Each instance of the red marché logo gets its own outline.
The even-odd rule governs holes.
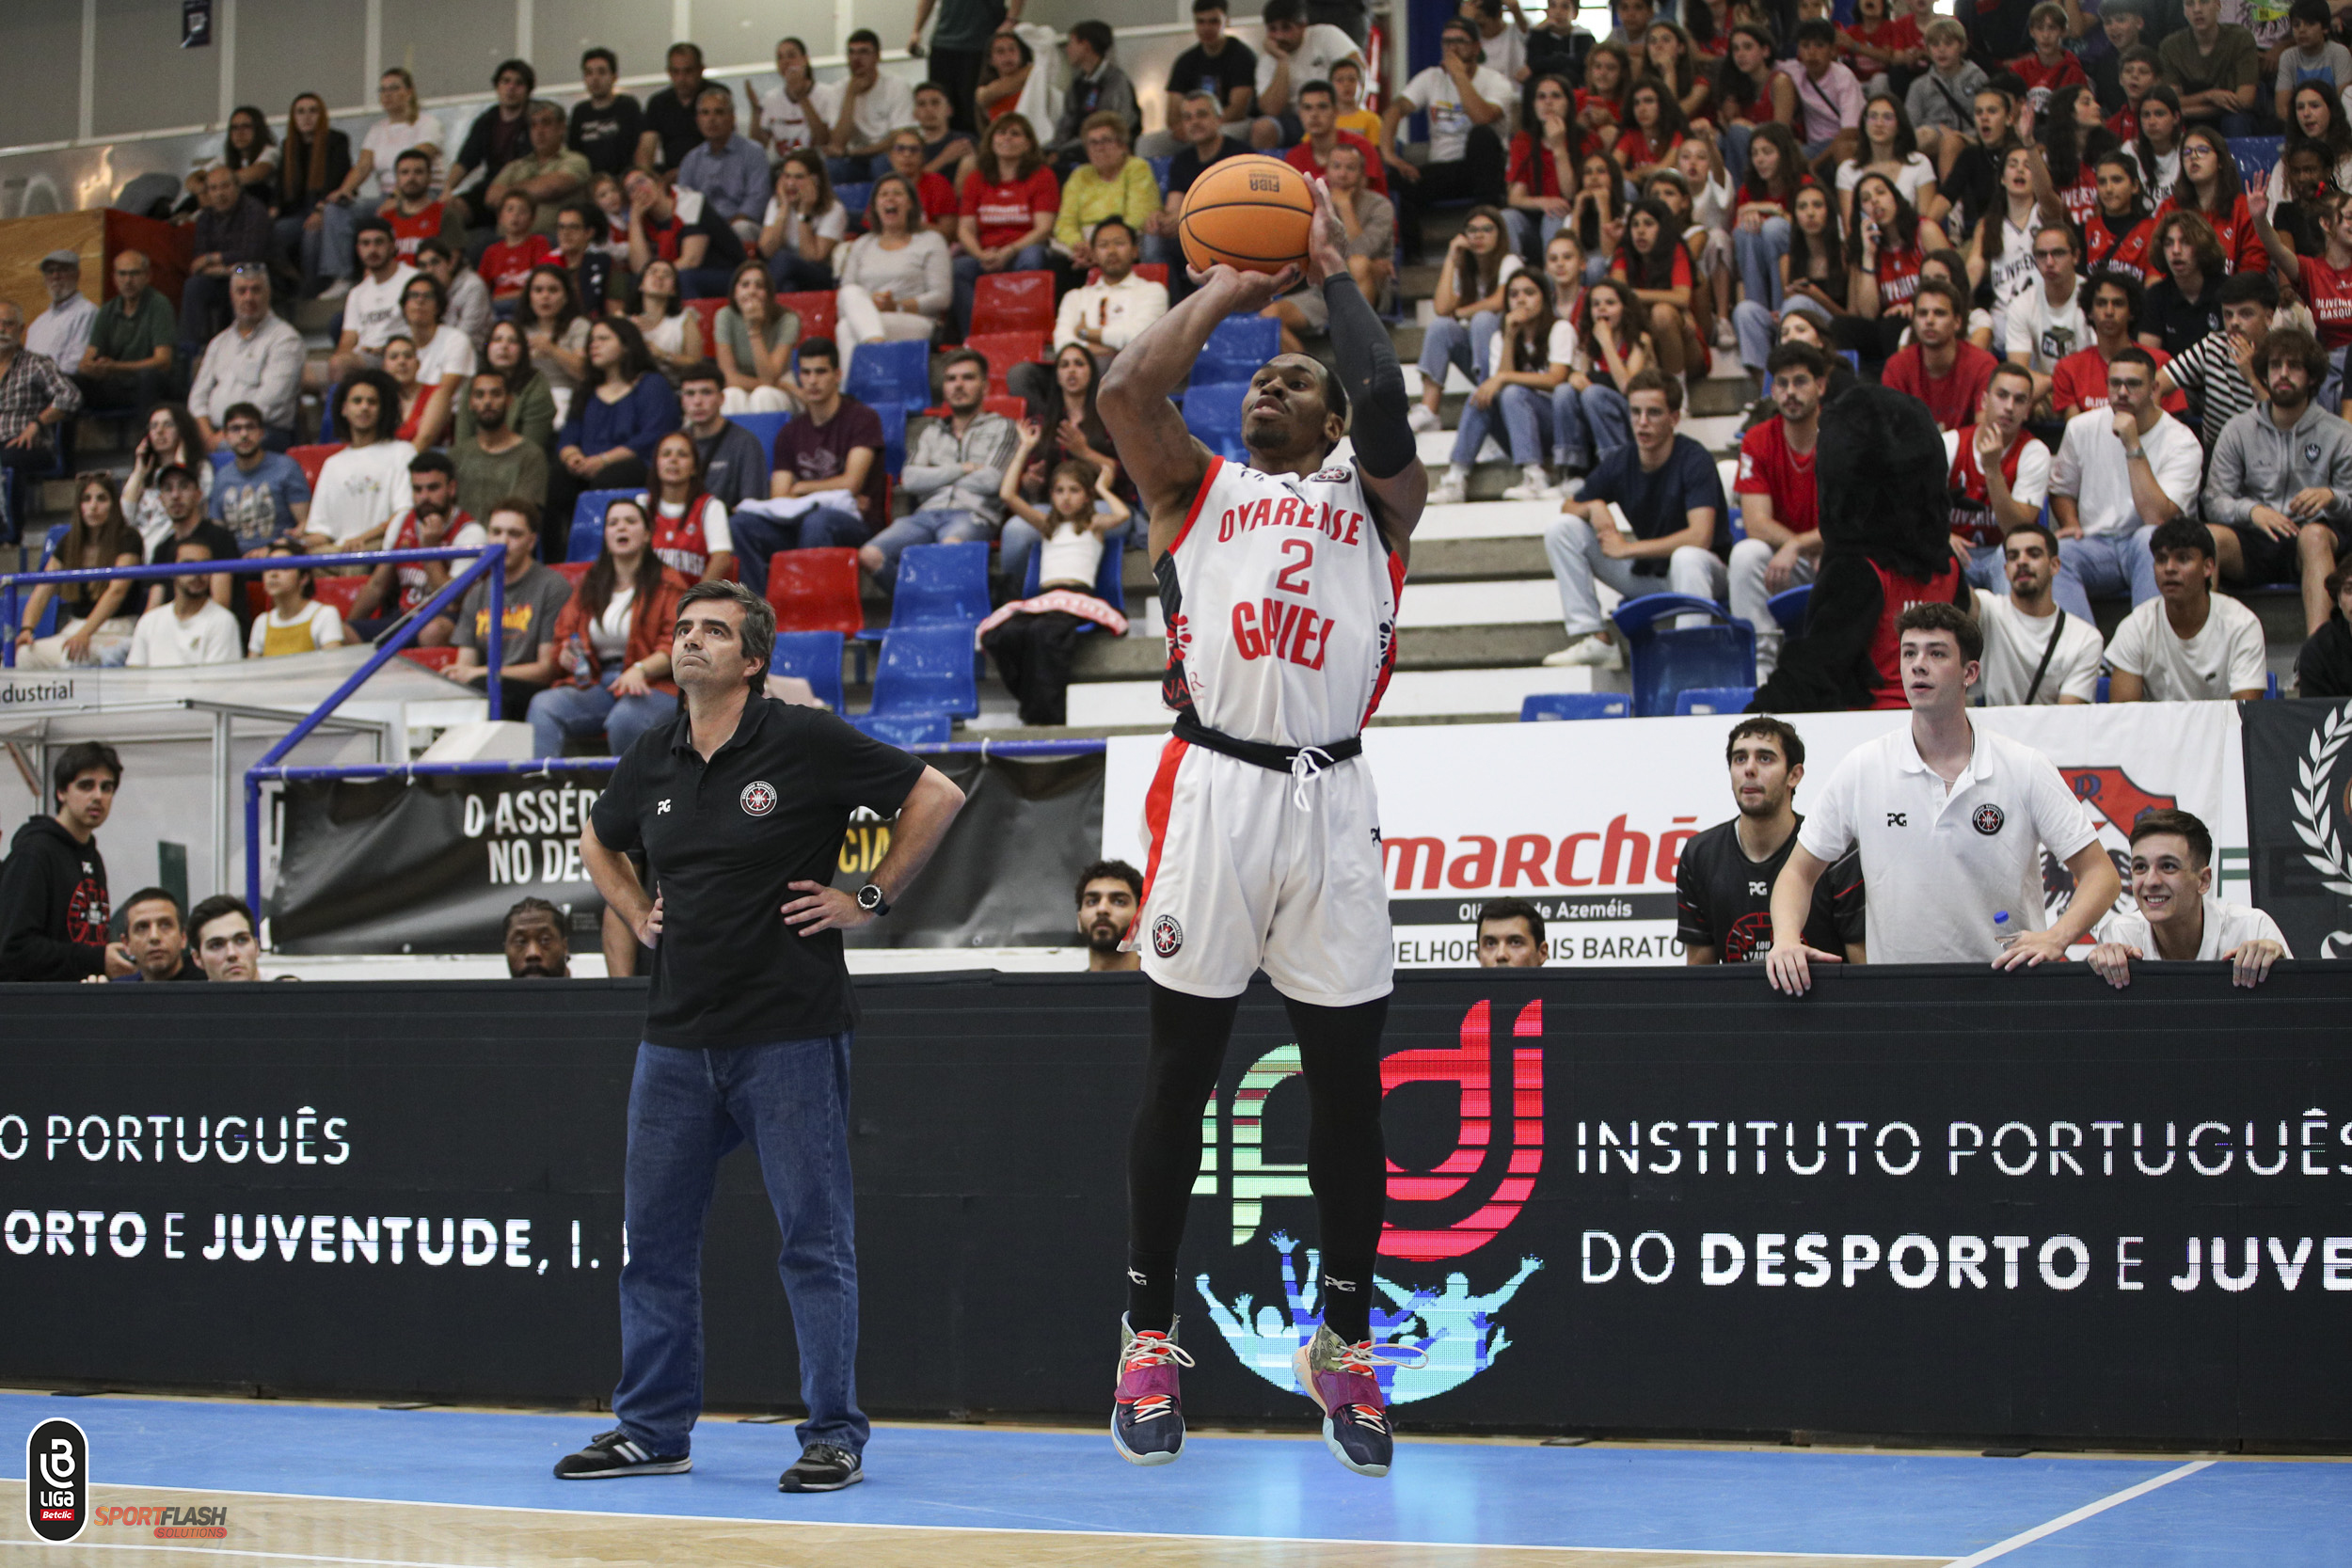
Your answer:
[[[1383,862],[1393,891],[1437,890],[1443,886],[1464,891],[1634,886],[1652,879],[1668,889],[1674,885],[1681,849],[1697,832],[1695,816],[1676,816],[1662,832],[1629,828],[1629,815],[1619,814],[1599,832],[1575,832],[1556,839],[1537,832],[1504,836],[1463,835],[1454,840],[1451,853],[1445,839],[1424,836],[1383,836]]]

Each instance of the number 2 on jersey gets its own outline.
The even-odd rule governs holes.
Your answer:
[[[1311,593],[1306,576],[1313,562],[1313,544],[1311,540],[1294,536],[1280,540],[1281,554],[1298,558],[1277,573],[1274,585],[1278,591],[1306,596]]]

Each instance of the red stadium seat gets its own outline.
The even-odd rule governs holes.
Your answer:
[[[327,458],[343,449],[342,442],[294,446],[286,452],[302,469],[309,483],[315,488],[320,471]]]
[[[801,320],[801,339],[804,341],[813,338],[834,339],[837,323],[834,293],[831,291],[779,293],[776,297],[778,304],[796,312]]]
[[[563,575],[576,589],[593,564],[593,561],[579,561],[552,564],[551,569]]]
[[[259,574],[244,578],[246,597],[249,615],[256,618],[267,614],[272,607],[268,593],[262,581]]]
[[[314,578],[314,596],[319,601],[332,606],[347,620],[350,616],[358,594],[370,579],[369,575],[338,576],[319,576]]]
[[[977,280],[970,333],[990,334],[1027,330],[1051,334],[1055,315],[1054,274],[1044,271],[984,274]]]
[[[715,338],[715,316],[728,301],[717,298],[703,298],[686,300],[683,305],[699,318],[700,339],[705,356],[712,356]]]
[[[991,394],[983,398],[983,410],[1017,421],[1026,417],[1027,410],[1025,401],[1019,396]]]
[[[411,647],[402,649],[402,657],[431,670],[437,671],[445,670],[455,662],[458,650],[453,646],[424,647]]]
[[[850,547],[819,547],[780,551],[770,560],[767,599],[776,611],[778,629],[792,631],[836,631],[852,638],[865,628],[865,614],[860,596],[857,551]]]
[[[982,355],[989,364],[989,392],[1002,394],[1009,390],[1006,378],[1009,369],[1018,364],[1041,362],[1045,358],[1050,338],[1049,332],[1025,331],[974,333],[966,338],[964,347]]]

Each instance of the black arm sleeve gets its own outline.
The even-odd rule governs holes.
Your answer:
[[[1350,433],[1361,469],[1374,479],[1387,479],[1400,473],[1417,458],[1417,443],[1407,421],[1408,402],[1400,366],[1387,332],[1351,276],[1342,273],[1326,277],[1323,288],[1340,374],[1353,406]]]

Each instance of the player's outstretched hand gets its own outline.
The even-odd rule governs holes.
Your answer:
[[[1348,270],[1345,250],[1346,233],[1331,204],[1326,182],[1319,177],[1309,176],[1307,181],[1314,200],[1314,216],[1311,227],[1305,270],[1308,279],[1319,288],[1328,277],[1346,275]]]
[[[1217,290],[1229,314],[1256,314],[1295,283],[1301,273],[1295,264],[1274,274],[1240,270],[1221,262],[1208,269],[1187,268],[1188,276],[1200,291]]]
[[[1843,963],[1842,956],[1799,943],[1789,947],[1775,946],[1768,955],[1766,964],[1768,982],[1773,990],[1791,995],[1803,995],[1810,990],[1809,965],[1813,963]]]
[[[831,928],[849,929],[864,926],[874,917],[858,904],[853,895],[831,885],[811,880],[790,881],[789,889],[804,895],[781,906],[782,917],[804,937]]]

